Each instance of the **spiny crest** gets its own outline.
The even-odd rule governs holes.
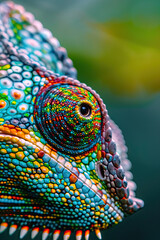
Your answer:
[[[11,225],[10,228],[8,225],[8,223],[2,223],[0,226],[0,233],[2,233],[9,227],[9,236],[13,236],[17,229],[18,231],[18,226],[16,225]],[[83,231],[81,230],[77,230],[75,233],[76,240],[81,240],[84,234],[84,236],[85,240],[89,240],[90,232],[90,230],[86,230],[83,234]],[[20,230],[20,236],[19,234],[20,239],[22,239],[28,234],[29,230],[30,230],[28,226],[23,226]],[[41,240],[46,240],[51,234],[49,228],[48,230],[47,228],[43,230],[41,238],[43,239]],[[41,230],[37,227],[38,228],[33,228],[31,232],[31,239],[35,239],[36,237],[40,231]],[[63,234],[63,238],[64,240],[68,240],[70,238],[71,234],[71,230],[65,230]],[[58,240],[59,236],[60,238],[61,231],[59,230],[54,230],[53,235],[53,240]],[[97,237],[97,238],[102,239],[101,233],[99,229],[97,229],[96,228],[95,233]]]

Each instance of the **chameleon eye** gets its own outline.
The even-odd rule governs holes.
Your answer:
[[[87,103],[82,103],[79,108],[80,114],[84,117],[89,117],[91,114],[92,110],[91,106]]]
[[[101,136],[102,121],[101,116],[101,111],[99,103],[96,97],[89,91],[83,87],[65,83],[61,84],[54,84],[52,85],[47,85],[41,89],[36,99],[34,115],[37,126],[40,132],[50,145],[56,149],[66,153],[66,152],[72,155],[77,155],[84,152],[89,150],[97,143]]]

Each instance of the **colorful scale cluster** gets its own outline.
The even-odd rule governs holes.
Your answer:
[[[33,73],[32,67],[26,66],[15,57],[13,56],[9,57],[9,55],[5,55],[1,61],[0,74],[1,79],[0,82],[0,120],[1,124],[4,123],[4,120],[16,126],[18,125],[22,129],[30,126],[33,122],[33,106],[36,95],[38,93],[40,86],[39,87],[41,78],[35,73]],[[9,68],[6,70],[3,69],[7,62]],[[1,43],[0,45],[1,49],[3,49]]]
[[[7,4],[1,4],[1,17],[4,22],[2,26],[4,28],[3,31],[7,34],[9,42],[12,42],[14,46],[18,46],[19,50],[22,55],[26,54],[32,61],[40,63],[41,66],[45,66],[48,70],[52,70],[52,71],[61,75],[65,75],[76,78],[76,70],[73,66],[71,59],[67,58],[67,53],[65,48],[61,47],[59,42],[56,38],[52,36],[52,33],[48,29],[44,29],[42,25],[39,21],[35,20],[33,15],[25,11],[23,7],[18,5],[14,6],[11,2]],[[11,29],[11,31],[7,31],[7,29]],[[9,12],[9,18],[7,17]]]
[[[72,230],[76,230],[76,239],[80,240],[84,231],[86,240],[88,240],[90,231],[95,231],[97,237],[101,238],[100,231],[122,221],[123,217],[134,212],[143,207],[143,201],[135,198],[135,187],[130,170],[130,162],[127,158],[126,149],[122,134],[117,126],[110,120],[106,108],[98,94],[90,88],[74,79],[76,71],[73,67],[72,62],[67,56],[66,52],[48,30],[44,29],[40,23],[36,21],[32,15],[25,12],[22,7],[9,2],[0,5],[0,89],[0,222],[0,233],[10,226],[9,234],[14,234],[17,228],[21,226],[20,238],[24,237],[30,228],[32,231],[31,238],[35,237],[39,231],[42,231],[42,239],[46,240],[49,234],[53,231],[53,239],[57,240],[62,229],[64,233],[64,240],[69,238]],[[60,76],[56,74],[64,75],[68,76]]]
[[[36,227],[37,225],[42,228],[47,225],[50,229],[58,228],[63,229],[72,227],[74,229],[83,228],[84,227],[90,229],[103,226],[105,228],[110,224],[115,223],[121,220],[124,214],[110,202],[109,196],[103,189],[101,184],[92,179],[86,172],[85,164],[80,164],[81,167],[77,167],[71,159],[66,159],[54,152],[51,152],[51,157],[39,148],[28,142],[17,137],[7,136],[0,136],[1,146],[0,152],[1,156],[1,168],[3,171],[3,175],[1,172],[1,191],[4,195],[1,195],[3,203],[8,202],[8,207],[1,206],[1,217],[8,221],[15,222],[20,226],[32,223],[32,227]],[[10,133],[10,125],[4,125],[0,130],[4,133],[6,132]],[[92,161],[89,165],[88,169],[94,170],[94,156]],[[111,211],[111,214],[104,215],[105,212]],[[43,221],[41,221],[41,217],[43,217]],[[95,162],[97,159],[95,155]]]

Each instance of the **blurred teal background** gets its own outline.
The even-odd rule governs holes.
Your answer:
[[[159,155],[160,141],[160,36],[160,0],[68,0],[16,0],[15,2],[23,5],[26,9],[34,14],[36,18],[42,22],[45,27],[51,30],[54,36],[58,38],[62,46],[68,50],[68,54],[78,71],[78,78],[81,82],[85,82],[100,94],[106,105],[110,116],[119,126],[123,131],[129,151],[128,153],[133,165],[132,170],[137,186],[137,196],[145,201],[145,208],[136,214],[127,218],[120,224],[111,229],[102,231],[103,240],[112,240],[136,240],[155,240],[160,239],[159,229],[160,219],[160,159]],[[0,235],[0,240],[9,240],[6,233]],[[9,239],[18,240],[18,233]],[[95,235],[91,235],[90,240],[96,239]],[[29,233],[25,239],[29,239]],[[71,239],[75,239],[73,235]]]

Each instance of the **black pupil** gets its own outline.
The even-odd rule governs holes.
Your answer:
[[[91,106],[89,105],[90,104],[82,103],[80,107],[80,111],[81,115],[85,116],[86,117],[90,116],[91,114]]]

